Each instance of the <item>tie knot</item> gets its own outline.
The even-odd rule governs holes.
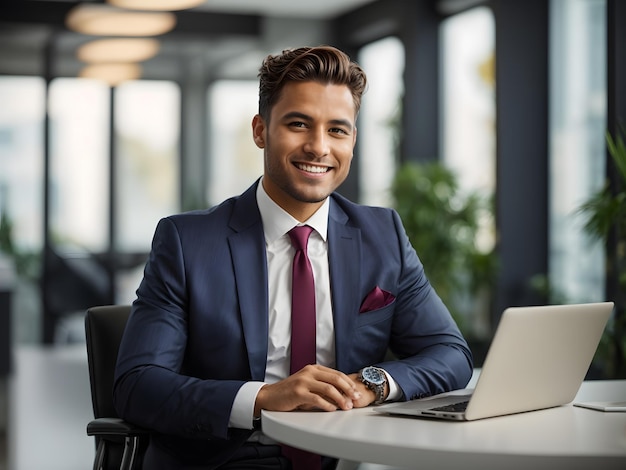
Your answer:
[[[308,239],[313,230],[313,228],[307,225],[297,226],[292,229],[288,232],[293,246],[297,251],[302,250],[306,253]]]

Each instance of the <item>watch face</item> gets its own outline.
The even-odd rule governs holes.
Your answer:
[[[369,367],[362,370],[362,374],[363,378],[369,382],[376,384],[383,384],[385,377],[383,372],[376,368]]]

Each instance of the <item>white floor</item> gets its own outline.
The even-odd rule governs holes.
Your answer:
[[[93,416],[91,404],[85,344],[49,347],[35,346],[20,346],[13,350],[14,368],[8,383],[8,457],[8,470],[89,470],[93,464],[94,446],[93,439],[85,434],[86,425]]]

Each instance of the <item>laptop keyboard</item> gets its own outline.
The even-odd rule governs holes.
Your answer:
[[[434,411],[455,412],[464,412],[466,409],[469,402],[470,401],[464,401],[462,402],[456,403],[439,407],[437,407],[433,408]]]

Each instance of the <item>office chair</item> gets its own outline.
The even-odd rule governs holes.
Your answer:
[[[131,308],[130,306],[100,306],[87,309],[85,320],[86,342],[94,419],[87,426],[87,435],[95,437],[96,451],[93,470],[107,470],[112,469],[127,470],[140,469],[142,460],[149,438],[148,431],[118,418],[113,405],[113,386],[115,365],[122,336]]]

